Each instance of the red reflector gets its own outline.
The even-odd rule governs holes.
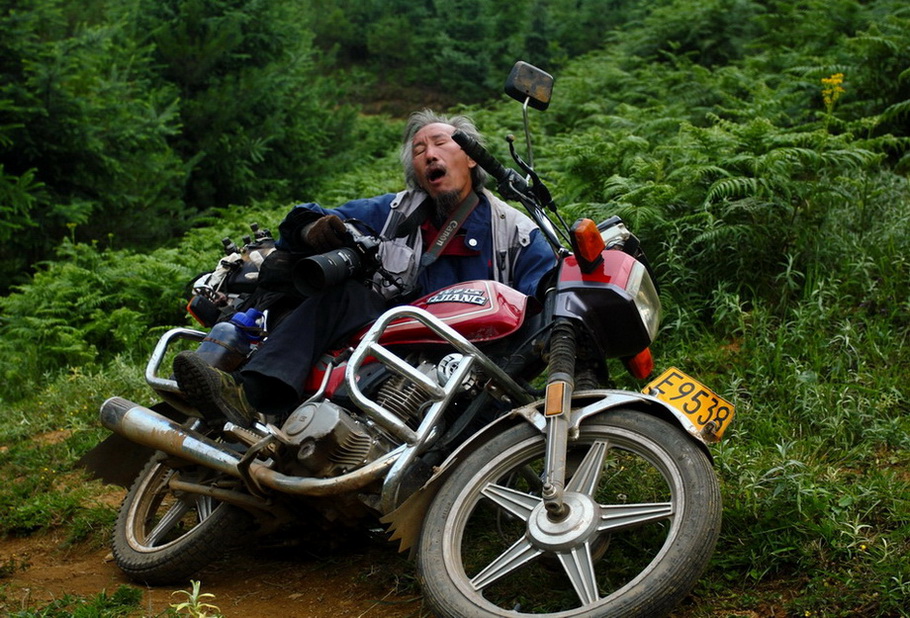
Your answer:
[[[187,303],[186,309],[187,313],[201,325],[207,327],[211,328],[214,324],[205,320],[200,310],[199,296],[195,296]]]
[[[624,359],[625,366],[632,376],[638,379],[644,379],[652,374],[654,367],[653,358],[649,348],[646,348],[634,356]]]
[[[578,220],[572,227],[572,231],[575,241],[575,247],[580,258],[587,262],[592,264],[596,262],[600,259],[602,253],[605,248],[605,244],[595,222],[590,219],[584,218]]]
[[[187,313],[199,323],[204,325],[203,321],[198,317],[194,311],[193,300],[195,299],[191,299],[187,304],[185,310],[186,308]]]

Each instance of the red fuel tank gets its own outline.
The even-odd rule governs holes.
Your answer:
[[[430,312],[472,342],[486,342],[507,336],[519,328],[524,320],[528,302],[527,296],[501,283],[487,280],[475,280],[461,283],[444,288],[417,300],[410,304]],[[413,319],[404,319],[390,325],[381,336],[380,343],[384,345],[399,344],[443,343],[437,335]]]

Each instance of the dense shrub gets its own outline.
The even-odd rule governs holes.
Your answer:
[[[49,257],[61,239],[70,235],[84,242],[115,235],[119,246],[148,249],[159,246],[186,230],[196,213],[210,208],[268,198],[285,201],[313,190],[332,167],[332,154],[359,147],[349,138],[355,122],[353,110],[339,105],[339,88],[315,77],[308,33],[296,2],[208,1],[67,4],[57,0],[31,0],[0,6],[0,213],[0,291],[21,280],[34,262]]]
[[[64,242],[59,249],[56,260],[41,267],[29,283],[18,287],[16,292],[0,300],[3,317],[0,342],[0,377],[4,384],[4,398],[26,395],[41,376],[69,367],[99,367],[110,361],[116,354],[126,353],[139,358],[150,350],[148,330],[151,325],[183,322],[180,299],[185,284],[195,272],[178,250],[159,250],[150,254],[140,254],[99,248],[93,245]]]
[[[152,81],[150,48],[135,37],[129,23],[114,16],[104,24],[72,20],[60,0],[31,0],[23,3],[4,3],[0,13],[0,188],[4,223],[0,225],[0,291],[36,260],[47,257],[54,246],[77,225],[87,238],[102,238],[113,231],[129,243],[160,242],[185,224],[185,212],[181,196],[185,167],[167,140],[178,131],[177,94],[172,87]]]
[[[337,90],[314,75],[314,58],[303,10],[297,2],[256,0],[152,0],[139,2],[136,23],[151,48],[158,80],[175,88],[180,96],[179,116],[181,131],[170,141],[188,168],[185,200],[198,209],[248,203],[252,200],[267,198],[283,201],[312,190],[330,168],[332,155],[351,146],[348,136],[353,120],[353,109],[339,106]]]

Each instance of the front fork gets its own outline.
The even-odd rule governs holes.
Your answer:
[[[545,414],[547,421],[547,433],[545,463],[542,496],[549,518],[554,521],[562,520],[569,513],[564,501],[567,447],[571,422],[571,404],[575,383],[575,363],[577,354],[576,333],[573,323],[567,318],[557,318],[550,340],[548,375],[545,403]]]

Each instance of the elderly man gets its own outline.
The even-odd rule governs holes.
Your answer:
[[[299,256],[320,253],[342,246],[345,233],[344,219],[356,219],[381,232],[380,256],[384,269],[394,277],[396,285],[378,276],[371,287],[352,281],[309,296],[278,325],[238,374],[227,374],[211,367],[193,352],[183,352],[174,359],[174,374],[187,399],[209,419],[225,418],[237,424],[247,425],[261,413],[280,418],[289,413],[302,398],[305,379],[317,357],[351,333],[376,319],[389,305],[405,302],[400,293],[406,289],[408,299],[463,281],[482,279],[496,280],[533,296],[541,279],[555,264],[553,252],[530,219],[483,188],[487,174],[451,138],[457,129],[481,141],[474,124],[464,116],[446,117],[425,109],[410,116],[400,153],[408,188],[399,193],[352,201],[330,211],[312,203],[296,206],[279,226],[278,249]]]

